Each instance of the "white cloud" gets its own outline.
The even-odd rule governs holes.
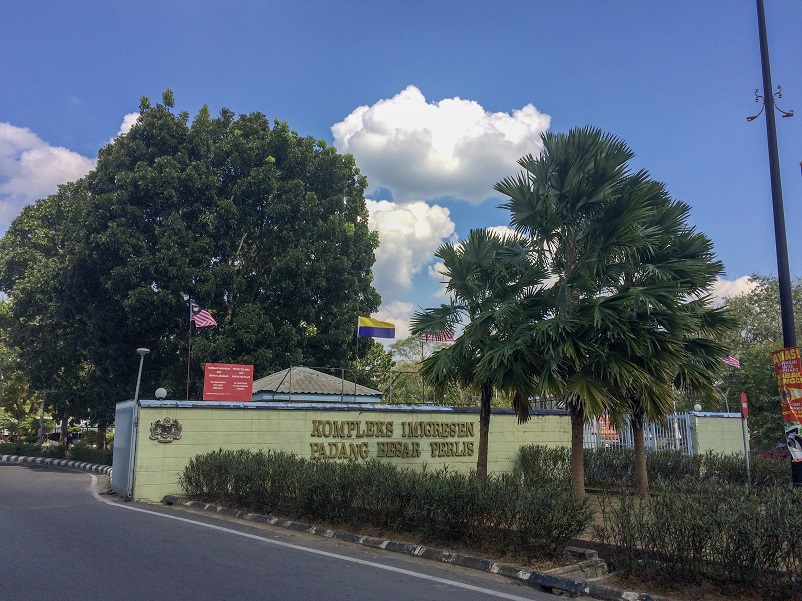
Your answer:
[[[136,123],[140,115],[139,111],[134,113],[130,113],[125,115],[122,123],[115,137],[126,134]]]
[[[420,201],[407,203],[367,200],[370,229],[378,232],[380,245],[376,252],[376,261],[373,268],[375,278],[374,286],[386,301],[391,301],[400,291],[411,289],[413,277],[434,260],[434,254],[443,241],[452,239],[455,231],[455,224],[450,218],[448,209]]]
[[[711,293],[716,302],[720,303],[725,300],[753,290],[758,285],[748,276],[743,276],[734,280],[728,280],[718,277],[712,288]]]
[[[442,261],[438,259],[433,264],[429,265],[427,272],[428,277],[439,286],[438,291],[432,296],[440,301],[445,301],[449,298],[449,294],[447,290],[447,277],[444,271],[445,267]],[[516,233],[514,229],[504,225],[498,225],[485,228],[486,230],[494,233],[500,236],[510,236]],[[457,249],[461,246],[461,242],[454,244]]]
[[[434,299],[440,302],[447,302],[449,298],[449,294],[447,288],[448,278],[444,271],[445,269],[444,263],[438,259],[435,263],[429,266],[428,271],[428,277],[438,285],[438,289],[433,295]]]
[[[403,339],[409,336],[410,327],[409,325],[410,319],[415,308],[411,303],[399,301],[393,301],[389,303],[383,303],[380,309],[371,315],[374,318],[393,323],[395,326],[395,339],[391,340],[377,339],[377,341],[386,342],[388,345],[395,341]]]
[[[5,228],[22,209],[26,205],[56,192],[58,185],[77,180],[87,174],[95,166],[95,161],[65,148],[52,146],[48,144],[27,128],[17,127],[7,123],[0,123],[0,227]]]
[[[353,154],[373,191],[381,187],[391,189],[395,200],[405,202],[413,199],[452,196],[478,203],[493,195],[493,185],[504,177],[518,172],[517,160],[526,154],[540,152],[540,134],[550,126],[550,116],[540,113],[531,103],[510,113],[490,113],[476,102],[455,97],[430,104],[417,87],[411,85],[392,98],[380,101],[371,106],[361,106],[332,128],[335,146],[341,152]]]
[[[25,206],[56,192],[59,185],[78,180],[94,168],[96,161],[63,147],[51,146],[28,128],[14,126],[7,122],[0,124],[0,230],[4,230]],[[127,133],[136,121],[140,113],[125,114],[117,135]]]
[[[485,229],[499,236],[504,237],[516,235],[516,231],[508,226],[504,225],[497,226],[492,226]]]

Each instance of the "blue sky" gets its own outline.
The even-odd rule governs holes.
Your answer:
[[[764,118],[748,123],[745,117],[758,111],[753,90],[762,86],[755,5],[749,1],[713,2],[679,0],[668,3],[634,1],[488,2],[217,2],[161,0],[128,4],[94,1],[4,2],[0,7],[0,230],[4,230],[23,205],[54,191],[57,184],[82,176],[91,168],[99,148],[115,137],[144,94],[156,102],[167,87],[175,92],[176,109],[194,113],[205,103],[216,114],[223,106],[239,113],[259,112],[288,122],[291,128],[353,153],[371,185],[371,219],[382,240],[375,280],[385,304],[376,316],[397,321],[402,336],[410,311],[442,302],[432,267],[433,251],[442,241],[464,237],[472,227],[506,226],[509,221],[492,192],[494,182],[517,171],[516,158],[538,150],[539,133],[593,124],[626,140],[636,153],[632,168],[645,168],[692,208],[692,222],[712,239],[730,282],[751,273],[776,274],[776,264]],[[792,276],[802,275],[802,174],[802,2],[766,0],[773,83],[784,87],[778,106],[801,115],[777,121]]]

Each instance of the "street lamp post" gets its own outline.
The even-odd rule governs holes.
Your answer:
[[[134,397],[134,402],[135,404],[138,400],[141,378],[143,367],[144,357],[151,351],[146,348],[139,348],[135,350],[140,356],[140,362],[138,374],[137,378],[136,389]]]
[[[763,106],[758,114],[748,117],[748,121],[755,120],[765,109],[773,214],[774,218],[775,240],[777,259],[781,322],[784,349],[791,348],[797,345],[794,319],[783,202],[775,121],[775,110],[785,118],[794,116],[793,110],[784,111],[776,105],[775,97],[783,98],[780,85],[773,93],[764,7],[764,0],[756,0],[763,85],[763,95],[759,95],[759,90],[755,90],[756,102],[763,101]],[[792,482],[794,486],[802,486],[802,461],[791,461]]]
[[[146,348],[137,348],[136,351],[140,356],[140,361],[134,398],[131,425],[130,450],[128,468],[128,480],[127,495],[130,499],[133,495],[136,454],[136,446],[138,419],[137,404],[138,400],[144,360],[145,355],[149,354],[150,350]]]
[[[796,337],[793,311],[783,202],[775,121],[775,110],[779,111],[783,117],[793,117],[793,111],[784,111],[775,105],[775,96],[782,97],[781,88],[774,94],[772,87],[769,53],[763,0],[756,0],[763,82],[763,93],[761,97],[756,89],[756,102],[763,101],[761,112],[765,109],[773,212],[780,298],[781,322],[784,348],[796,347]],[[758,117],[760,113],[747,118],[750,121]]]

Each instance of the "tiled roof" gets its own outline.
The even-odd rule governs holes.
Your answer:
[[[310,368],[302,367],[293,367],[258,379],[253,382],[253,393],[264,392],[273,392],[291,394],[319,394],[340,396],[342,394],[358,396],[381,396],[381,392]]]

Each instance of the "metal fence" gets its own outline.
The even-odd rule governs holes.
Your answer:
[[[684,413],[668,415],[664,423],[644,423],[644,443],[647,450],[677,450],[689,455],[694,454],[691,432],[690,414]],[[624,425],[618,426],[612,423],[608,415],[604,414],[585,423],[584,430],[584,448],[634,448],[634,443],[629,415],[625,417]]]

